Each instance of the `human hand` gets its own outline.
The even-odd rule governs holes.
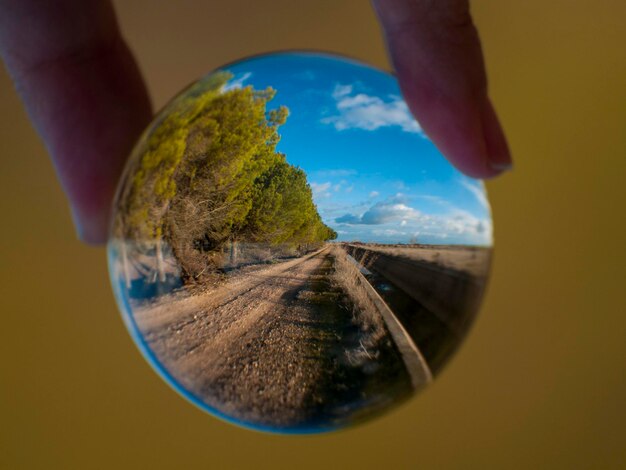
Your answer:
[[[95,244],[104,243],[107,238],[113,196],[126,159],[138,136],[151,120],[152,112],[146,88],[133,57],[120,34],[110,0],[58,0],[54,2],[37,2],[33,0],[0,0],[0,53],[35,126],[49,151],[62,185],[68,197],[79,236],[85,242]],[[493,177],[511,166],[511,161],[505,138],[487,94],[484,66],[478,36],[470,18],[468,0],[373,0],[387,40],[389,50],[405,99],[424,130],[447,158],[462,172],[477,178]]]
[[[469,0],[372,0],[385,34],[390,57],[393,63],[404,98],[422,128],[448,160],[463,173],[476,178],[489,178],[512,168],[512,161],[506,140],[493,106],[488,96],[486,74],[479,37],[470,15]]]

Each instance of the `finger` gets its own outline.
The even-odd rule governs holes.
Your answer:
[[[373,4],[381,22],[392,61],[403,93],[409,107],[424,130],[449,161],[462,172],[475,178],[490,178],[512,167],[512,162],[506,139],[494,109],[487,95],[487,83],[483,58],[479,38],[471,19],[468,0],[373,0]]]
[[[0,52],[31,117],[51,156],[56,170],[69,201],[80,238],[89,243],[106,242],[113,195],[127,156],[136,138],[150,120],[151,108],[145,87],[134,59],[120,35],[112,5],[108,0],[58,0],[52,3],[29,0],[0,0]]]

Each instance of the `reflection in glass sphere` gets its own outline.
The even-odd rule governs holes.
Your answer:
[[[400,403],[432,380],[462,340],[478,309],[487,279],[492,240],[490,210],[482,183],[463,176],[444,159],[414,121],[392,76],[354,61],[312,53],[282,53],[255,57],[223,67],[188,87],[161,111],[137,144],[128,163],[118,191],[108,250],[110,273],[116,296],[132,335],[151,364],[177,390],[201,408],[239,425],[277,432],[322,432],[354,424]]]

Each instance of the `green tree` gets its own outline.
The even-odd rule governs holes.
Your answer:
[[[191,87],[165,109],[137,146],[138,155],[134,157],[120,199],[120,213],[116,225],[117,236],[142,243],[154,249],[161,280],[163,268],[162,240],[169,246],[187,278],[194,278],[216,263],[223,244],[251,241],[275,244],[287,243],[291,245],[314,243],[336,237],[336,233],[322,223],[312,198],[312,194],[303,171],[288,164],[284,156],[275,150],[279,139],[278,129],[287,119],[288,111],[284,106],[268,111],[267,104],[276,95],[273,89],[255,90],[251,87],[226,90],[225,86],[232,75],[219,71]],[[211,252],[207,255],[199,250],[199,241]]]
[[[176,179],[177,193],[172,202],[166,218],[166,236],[187,276],[193,277],[196,272],[205,270],[193,242],[203,237],[210,241],[210,246],[216,249],[227,242],[236,242],[247,215],[254,204],[252,196],[253,184],[257,177],[271,167],[279,157],[274,148],[280,139],[276,129],[286,120],[288,112],[284,107],[266,113],[266,104],[274,95],[274,90],[255,91],[250,87],[228,91],[215,98],[202,114],[190,123],[184,159]]]

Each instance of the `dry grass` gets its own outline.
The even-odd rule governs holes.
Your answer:
[[[400,257],[412,261],[421,261],[431,263],[441,267],[458,271],[464,272],[472,276],[483,277],[487,275],[490,264],[491,248],[483,247],[444,245],[392,245],[370,244],[354,244],[373,253],[376,252],[396,257]],[[367,263],[360,263],[367,268]]]
[[[363,278],[356,264],[349,259],[346,252],[338,244],[331,247],[330,253],[334,260],[334,271],[332,275],[332,283],[342,289],[348,296],[352,310],[353,323],[358,326],[362,333],[361,346],[365,355],[371,359],[372,352],[367,349],[375,349],[379,343],[387,334],[383,319],[372,301],[363,285]],[[362,263],[360,259],[356,262]]]

